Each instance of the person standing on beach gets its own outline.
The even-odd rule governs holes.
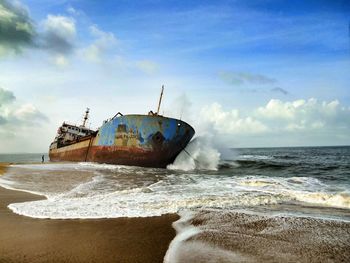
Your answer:
[[[44,163],[44,155],[42,155],[42,163]]]

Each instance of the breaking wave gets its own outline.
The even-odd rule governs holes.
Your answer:
[[[185,149],[179,154],[173,164],[168,165],[167,169],[174,170],[179,170],[188,171],[197,169],[202,170],[217,170],[219,165],[220,157],[220,153],[213,145],[208,138],[202,137],[197,137],[189,143]]]
[[[75,164],[19,165],[12,165],[6,174],[0,178],[0,185],[4,187],[43,195],[47,199],[36,201],[12,204],[8,207],[16,213],[27,216],[39,218],[104,218],[127,217],[141,217],[156,216],[169,213],[175,213],[184,209],[201,209],[206,208],[229,209],[260,209],[265,206],[276,206],[291,203],[348,209],[350,208],[350,196],[346,186],[339,186],[329,185],[314,177],[281,177],[234,175],[239,168],[229,168],[210,171],[206,170],[184,171],[165,169],[144,168],[90,163],[79,163]]]

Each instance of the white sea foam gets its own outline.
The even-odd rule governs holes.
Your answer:
[[[142,168],[80,163],[82,164],[61,164],[47,165],[47,171],[42,167],[31,165],[12,166],[5,175],[0,178],[0,185],[12,189],[34,193],[46,196],[47,200],[10,204],[9,208],[18,214],[40,218],[102,218],[125,217],[145,217],[177,212],[182,209],[215,208],[237,209],[247,207],[259,207],[263,205],[273,205],[291,202],[299,202],[330,207],[350,208],[350,197],[346,189],[339,187],[335,190],[317,179],[309,177],[277,177],[216,175],[199,171],[187,173],[164,169],[146,169]]]
[[[342,208],[350,208],[350,196],[349,192],[332,193],[318,192],[308,193],[297,191],[295,192],[294,193],[295,199],[303,202],[315,204],[325,206],[337,207]]]
[[[256,205],[276,203],[275,197],[271,196],[258,196],[254,197],[246,195],[221,197],[219,196],[208,196],[198,197],[192,196],[184,197],[179,194],[171,194],[171,190],[161,193],[148,192],[140,188],[138,189],[126,190],[109,194],[104,194],[87,197],[77,197],[73,198],[64,196],[59,196],[45,200],[13,204],[9,205],[10,209],[19,214],[39,218],[104,218],[127,217],[141,217],[156,216],[168,213],[175,213],[181,209],[185,208],[208,207],[227,207],[237,205]]]
[[[271,160],[275,158],[273,156],[261,155],[251,155],[245,154],[247,155],[241,155],[237,156],[237,159],[240,160]]]
[[[134,172],[136,168],[137,169],[141,169],[139,167],[122,165],[104,164],[95,163],[89,162],[79,162],[78,165],[79,169],[83,168],[85,169],[96,170],[96,169],[101,170],[105,170],[124,171],[130,171]]]
[[[308,262],[313,260],[320,261],[334,260],[335,254],[339,257],[336,261],[343,261],[350,256],[348,252],[338,253],[343,244],[348,242],[348,238],[344,233],[348,227],[348,223],[332,220],[321,220],[313,218],[298,217],[292,216],[287,217],[283,216],[255,214],[243,212],[208,209],[199,209],[195,211],[191,210],[181,211],[179,220],[172,224],[177,234],[170,244],[164,259],[164,263],[197,262],[276,262]],[[320,246],[328,246],[321,256],[319,250]],[[307,246],[307,253],[304,252]]]
[[[171,242],[164,258],[164,263],[177,262],[181,262],[179,256],[180,258],[180,253],[179,253],[183,246],[183,242],[187,240],[197,234],[200,233],[200,229],[195,227],[188,222],[194,217],[194,213],[190,211],[182,211],[178,213],[181,217],[179,220],[173,223],[173,226],[177,233],[176,237]]]
[[[200,227],[192,225],[191,220],[197,215],[192,211],[188,210],[186,211],[182,211],[178,214],[182,217],[177,221],[172,224],[177,233],[176,237],[171,242],[164,258],[164,263],[176,263],[187,262],[191,263],[204,262],[223,262],[227,263],[240,262],[251,262],[250,258],[238,252],[231,251],[221,248],[218,245],[214,245],[209,242],[198,240],[195,238],[203,231]]]

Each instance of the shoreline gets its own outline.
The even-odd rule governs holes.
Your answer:
[[[78,262],[163,262],[164,257],[170,243],[174,238],[176,233],[171,224],[180,217],[176,214],[169,214],[157,217],[135,218],[95,219],[39,219],[22,216],[12,212],[7,206],[12,203],[46,199],[41,196],[14,190],[10,190],[0,187],[0,262]],[[4,172],[6,166],[0,164],[0,172]]]
[[[8,204],[47,199],[46,197],[32,193],[0,187],[0,262],[32,262],[36,263],[47,262],[162,262],[170,263],[175,262],[237,262],[321,262],[325,261],[334,262],[348,262],[350,258],[349,248],[350,244],[350,221],[284,214],[278,215],[272,211],[280,213],[282,207],[271,204],[269,208],[270,214],[248,211],[237,211],[226,209],[219,210],[200,209],[193,212],[187,211],[177,214],[168,214],[161,216],[138,218],[64,219],[44,219],[27,217],[15,213],[8,208]],[[298,207],[316,215],[321,215],[324,211],[317,207]],[[347,210],[340,209],[322,208],[328,210],[326,214],[331,212],[345,216],[349,215]],[[294,210],[293,204],[284,204],[284,211]],[[1,174],[5,172],[9,164],[0,163]]]

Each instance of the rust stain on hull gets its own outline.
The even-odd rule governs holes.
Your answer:
[[[182,149],[179,150],[173,154],[169,154],[169,151],[149,151],[141,150],[136,148],[132,148],[113,146],[91,146],[90,148],[86,147],[64,151],[57,151],[53,150],[49,152],[50,160],[54,162],[57,161],[92,162],[112,164],[123,165],[127,165],[147,167],[165,168],[169,164],[173,162],[178,154]]]
[[[188,124],[180,120],[158,116],[136,115],[126,115],[112,120],[104,124],[95,135],[86,137],[62,147],[51,147],[49,153],[50,161],[58,161],[93,162],[123,165],[164,168],[175,160],[176,156],[182,151],[194,135],[194,129]]]

